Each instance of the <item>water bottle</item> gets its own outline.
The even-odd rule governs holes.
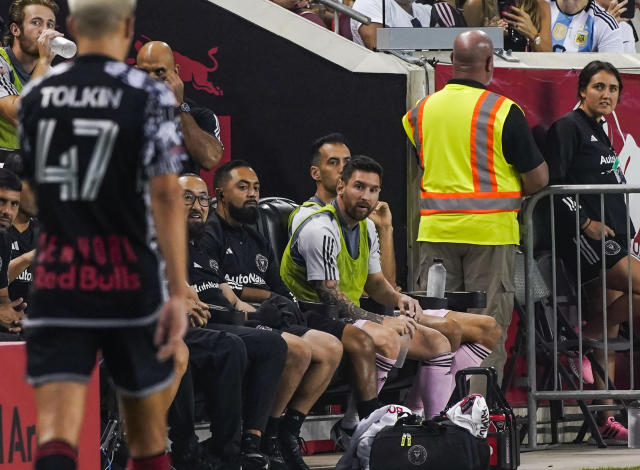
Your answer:
[[[446,277],[446,270],[443,264],[443,260],[439,258],[434,258],[431,266],[428,271],[427,290],[426,295],[429,297],[444,298]]]
[[[635,401],[629,405],[627,409],[628,411],[628,448],[640,449],[640,401]]]
[[[56,37],[51,40],[51,51],[55,54],[59,55],[64,58],[68,59],[74,57],[77,52],[77,47],[74,42],[63,37]]]

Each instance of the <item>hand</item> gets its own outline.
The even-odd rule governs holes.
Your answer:
[[[154,337],[154,344],[158,347],[157,358],[160,360],[165,360],[172,356],[179,345],[187,329],[187,322],[185,314],[186,308],[186,299],[183,297],[172,296],[161,308],[158,318],[157,325]]]
[[[178,106],[184,102],[184,84],[177,73],[170,71],[165,78],[165,82],[172,91],[176,99]]]
[[[392,227],[392,215],[388,203],[379,201],[376,206],[374,210],[370,213],[369,218],[373,221],[376,228],[383,227]]]
[[[534,26],[528,13],[521,9],[514,6],[511,6],[509,11],[501,13],[506,17],[506,22],[528,39],[533,39],[538,33],[538,29]]]
[[[484,26],[491,27],[502,27],[505,32],[506,33],[508,29],[508,24],[506,20],[502,18],[498,18],[497,16],[492,17],[494,18],[489,19],[485,17],[484,20]]]
[[[238,299],[234,307],[235,309],[246,313],[247,312],[255,312],[256,308],[250,304],[247,303],[239,299]]]
[[[623,22],[621,21],[628,21],[620,16],[628,9],[624,7],[626,6],[629,0],[625,0],[619,3],[617,0],[612,0],[609,5],[607,12],[615,18],[618,23]]]
[[[186,303],[188,308],[187,314],[189,318],[191,325],[197,327],[202,327],[206,325],[211,317],[211,314],[208,308],[208,305],[200,301],[195,301],[191,299],[187,299]]]
[[[414,319],[405,316],[392,317],[385,316],[383,319],[382,325],[392,329],[402,336],[402,335],[409,334],[412,338],[418,326]]]
[[[422,308],[417,300],[405,294],[398,292],[396,295],[396,303],[402,314],[414,319],[420,314],[422,313]]]
[[[46,29],[48,30],[43,30],[37,40],[37,45],[39,53],[39,59],[50,65],[55,55],[51,50],[51,40],[56,37],[63,37],[63,34],[59,32],[52,29]]]
[[[24,316],[23,311],[27,304],[23,302],[23,298],[19,298],[7,304],[0,305],[0,325],[7,329],[13,333],[19,333],[22,329],[22,320]]]
[[[611,228],[606,225],[602,224],[601,222],[589,219],[585,225],[586,227],[583,231],[585,235],[594,240],[601,240],[601,232],[603,226],[604,228],[605,236],[615,237],[615,232]]]

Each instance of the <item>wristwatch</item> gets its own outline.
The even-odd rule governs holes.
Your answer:
[[[191,109],[191,107],[186,102],[182,102],[178,107],[178,109],[177,109],[179,113],[190,113]]]

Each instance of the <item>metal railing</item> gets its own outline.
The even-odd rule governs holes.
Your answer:
[[[608,399],[627,400],[640,398],[640,390],[634,389],[634,372],[633,356],[634,352],[633,319],[633,283],[631,267],[631,256],[627,256],[628,281],[627,285],[629,308],[628,316],[630,337],[629,342],[630,365],[629,370],[629,390],[610,389],[608,379],[609,375],[608,356],[610,346],[607,331],[607,316],[605,244],[604,221],[605,205],[604,194],[623,193],[626,206],[627,236],[631,235],[629,211],[629,194],[640,193],[640,185],[613,185],[579,185],[551,186],[544,189],[524,201],[522,213],[525,232],[524,244],[525,258],[525,304],[527,332],[527,360],[529,389],[528,396],[528,424],[529,448],[533,449],[537,448],[537,412],[538,402],[542,400],[577,400]],[[604,390],[584,390],[582,361],[584,340],[582,330],[583,305],[580,250],[582,241],[580,235],[580,194],[600,194],[600,220],[604,222],[601,232],[601,253],[602,313],[603,331],[601,345],[604,352]],[[555,199],[556,195],[573,195],[575,199],[575,208],[576,272],[577,346],[579,369],[579,383],[574,390],[563,390],[559,379],[558,296],[558,269],[556,261],[556,238]],[[534,277],[538,268],[534,261],[534,210],[542,200],[549,200],[549,211],[551,262],[551,289],[552,313],[550,321],[552,342],[546,355],[553,360],[553,385],[551,390],[538,390],[537,373],[537,342],[535,302],[539,299],[534,299]],[[565,338],[560,338],[560,345],[565,346],[562,342]],[[568,232],[567,237],[574,235]],[[627,246],[631,247],[630,239]]]
[[[339,13],[342,13],[350,18],[355,20],[363,24],[368,25],[371,23],[371,18],[343,4],[341,0],[314,0],[334,10],[334,32],[339,34]]]

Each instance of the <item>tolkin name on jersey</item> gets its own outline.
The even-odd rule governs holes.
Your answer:
[[[615,163],[617,157],[615,156],[601,156],[600,164],[602,165],[605,164],[611,164]]]
[[[50,106],[57,107],[84,108],[108,108],[119,109],[124,90],[120,89],[115,90],[107,87],[93,87],[89,86],[85,87],[69,86],[48,86],[41,89],[42,100],[41,101],[41,107],[46,108]]]
[[[48,237],[46,233],[42,233],[39,238],[38,264],[35,269],[35,288],[43,290],[59,289],[66,290],[99,291],[109,292],[138,290],[141,286],[139,274],[137,270],[137,257],[127,238],[115,235],[77,238],[74,245],[59,242],[54,235]]]

